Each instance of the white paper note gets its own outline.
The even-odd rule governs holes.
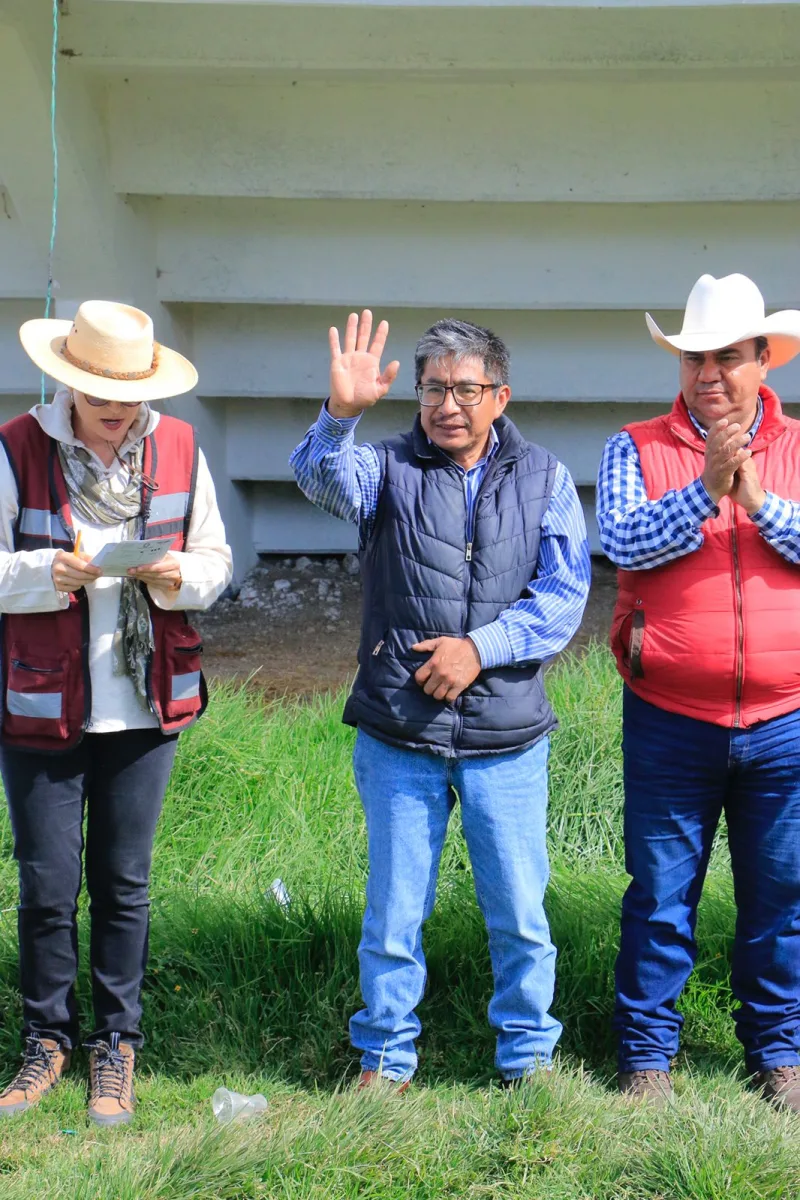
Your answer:
[[[147,566],[159,561],[168,553],[170,540],[161,538],[107,544],[96,554],[89,565],[101,568],[103,576],[125,576],[130,568]]]

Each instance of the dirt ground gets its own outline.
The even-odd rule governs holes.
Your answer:
[[[340,687],[355,674],[362,593],[354,555],[264,559],[246,579],[236,598],[220,600],[207,614],[195,614],[195,622],[205,640],[204,664],[207,675],[226,678],[250,679],[270,696],[306,696]],[[606,639],[614,600],[615,577],[613,568],[604,560],[595,560],[593,568],[593,583],[583,624],[569,647],[577,650],[592,638]]]

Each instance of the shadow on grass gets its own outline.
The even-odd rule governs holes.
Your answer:
[[[356,957],[361,915],[360,895],[329,896],[315,905],[295,896],[289,912],[259,895],[241,898],[228,893],[214,897],[204,894],[153,905],[150,963],[145,986],[146,1065],[183,1079],[208,1071],[222,1076],[269,1072],[291,1084],[331,1089],[355,1068],[355,1056],[347,1041],[347,1019],[360,1006]],[[493,1077],[494,1039],[485,1018],[492,987],[485,933],[468,877],[449,881],[439,894],[436,911],[425,932],[429,974],[427,994],[422,1004],[421,1078],[429,1082],[451,1080],[480,1086]],[[613,1074],[614,1047],[611,1023],[619,903],[625,878],[596,868],[590,871],[555,870],[547,898],[553,936],[559,950],[557,995],[554,1010],[564,1026],[562,1050],[607,1077]],[[728,1067],[735,1055],[728,976],[733,910],[726,878],[710,879],[699,925],[700,958],[681,1005],[687,1019],[682,1055],[701,1070]],[[20,1004],[16,986],[16,947],[7,928],[0,944],[0,1001],[5,1015],[0,1040],[4,1065],[15,1057]],[[84,970],[78,986],[84,1005],[90,992]]]

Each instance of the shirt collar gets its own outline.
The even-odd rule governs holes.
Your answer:
[[[755,419],[748,433],[748,438],[750,443],[754,439],[762,422],[764,413],[763,403],[759,395],[757,406],[757,410]],[[701,426],[692,413],[686,408],[691,421],[704,440],[708,437],[708,432],[705,428]]]

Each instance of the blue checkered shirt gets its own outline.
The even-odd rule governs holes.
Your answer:
[[[542,523],[537,570],[527,589],[528,594],[501,612],[495,621],[469,633],[485,668],[547,661],[565,647],[580,625],[590,585],[591,565],[583,511],[573,482],[565,467],[558,463],[551,498]],[[354,445],[354,430],[359,418],[333,419],[324,404],[320,416],[289,460],[301,490],[317,506],[335,516],[358,525],[362,542],[370,535],[383,483],[383,463],[374,445]],[[471,541],[476,500],[485,471],[499,444],[493,426],[487,455],[466,472],[455,464],[462,477],[467,509],[466,543]]]
[[[682,489],[668,490],[659,500],[649,501],[635,443],[627,432],[619,432],[607,440],[598,476],[596,508],[601,546],[612,562],[622,569],[647,569],[662,565],[698,549],[703,543],[702,525],[707,519],[718,515],[719,511],[699,477]],[[766,541],[791,563],[800,564],[800,504],[767,492],[764,505],[750,518]],[[750,434],[752,441],[764,417],[761,400]],[[692,416],[692,421],[704,439],[708,434]]]

